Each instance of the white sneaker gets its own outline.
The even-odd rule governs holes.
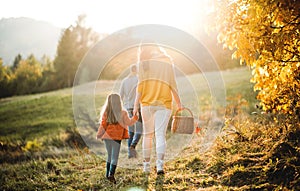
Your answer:
[[[163,173],[164,172],[163,168],[164,164],[164,161],[159,159],[156,160],[156,165],[157,173]]]
[[[148,173],[150,173],[150,162],[143,162],[143,172]]]

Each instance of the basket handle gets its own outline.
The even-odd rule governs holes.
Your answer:
[[[191,115],[192,118],[193,116],[193,115],[190,109],[183,107],[185,108],[181,108],[177,109],[174,115],[175,117],[178,113],[179,112],[183,110],[187,110]]]

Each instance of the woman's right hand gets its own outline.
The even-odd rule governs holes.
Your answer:
[[[182,110],[184,107],[182,103],[180,101],[177,105],[177,108],[180,110]]]

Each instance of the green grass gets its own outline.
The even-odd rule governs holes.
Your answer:
[[[213,124],[203,124],[201,133],[193,137],[189,145],[184,149],[173,159],[166,162],[165,169],[167,173],[163,176],[157,176],[153,168],[149,175],[143,174],[141,166],[142,162],[141,155],[137,160],[127,161],[126,157],[126,149],[122,151],[120,160],[124,160],[118,168],[116,174],[117,184],[113,185],[104,178],[105,170],[105,160],[103,155],[96,155],[87,148],[73,143],[79,140],[73,115],[72,104],[72,90],[68,89],[47,93],[9,98],[0,100],[0,139],[1,149],[0,190],[198,190],[275,190],[297,188],[273,179],[279,174],[285,173],[283,161],[288,161],[287,167],[299,173],[299,167],[295,166],[300,161],[292,157],[288,158],[289,148],[296,148],[293,152],[299,153],[299,147],[293,146],[293,142],[276,146],[276,143],[282,143],[279,124],[275,124],[262,114],[250,115],[253,111],[257,111],[256,107],[257,101],[255,97],[256,93],[252,91],[253,84],[249,83],[251,76],[249,69],[241,68],[222,72],[223,77],[226,87],[227,106],[225,115],[226,122],[220,133],[215,140],[210,137],[215,128]],[[188,77],[193,87],[186,85],[186,81],[179,79],[179,86],[184,104],[190,107],[196,114],[205,115],[203,111],[210,109],[210,97],[209,88],[205,80],[201,75],[197,74]],[[103,103],[107,94],[117,87],[114,82],[99,82],[95,98],[97,113]],[[126,163],[135,163],[135,169],[127,169]],[[294,179],[293,174],[289,174],[289,178],[296,184],[300,182]],[[100,141],[98,149],[104,149],[103,145]],[[82,106],[86,104],[84,95],[83,97]],[[279,150],[284,156],[278,155]],[[198,97],[193,95],[195,90]],[[48,153],[51,148],[53,152]],[[297,136],[297,131],[293,137]]]
[[[1,122],[0,127],[1,131],[0,136],[0,141],[10,140],[12,141],[20,139],[25,141],[33,139],[37,137],[41,137],[55,133],[60,129],[75,126],[72,118],[71,95],[66,96],[43,96],[36,98],[25,100],[12,101],[1,104],[0,113],[0,118]]]
[[[8,98],[0,100],[0,142],[10,142],[21,141],[25,142],[37,138],[45,140],[58,132],[63,131],[67,129],[76,127],[74,119],[72,104],[72,93],[71,89],[66,89],[53,92],[33,95]],[[239,69],[238,72],[226,71],[223,74],[229,96],[238,93],[252,101],[254,93],[248,93],[254,91],[250,90],[252,86],[249,82],[250,73],[247,69]],[[210,95],[208,91],[208,86],[200,74],[191,76],[191,86],[194,86],[195,93],[189,88],[185,89],[186,81],[184,81],[179,85],[182,96],[183,103],[188,106],[191,101],[195,102],[198,97],[191,96],[190,92],[199,94],[201,100],[201,96],[208,100]],[[106,82],[101,85],[101,81],[98,87],[99,92],[96,92],[96,107],[98,114],[108,92],[113,91],[114,82]],[[83,110],[85,108],[87,99],[91,99],[90,95],[85,98],[84,94],[81,102]],[[211,103],[207,102],[199,102],[204,107]],[[191,107],[196,111],[199,109],[194,103]],[[98,119],[94,118],[95,122]]]

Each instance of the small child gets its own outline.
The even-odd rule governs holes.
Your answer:
[[[138,116],[135,115],[130,119],[128,112],[122,108],[122,102],[120,96],[117,94],[110,94],[107,98],[106,102],[102,109],[101,115],[101,119],[96,138],[104,141],[108,155],[106,165],[106,177],[111,183],[117,184],[114,176],[118,161],[120,148],[122,139],[128,139],[129,137],[128,131],[128,127],[134,124],[138,120]]]

